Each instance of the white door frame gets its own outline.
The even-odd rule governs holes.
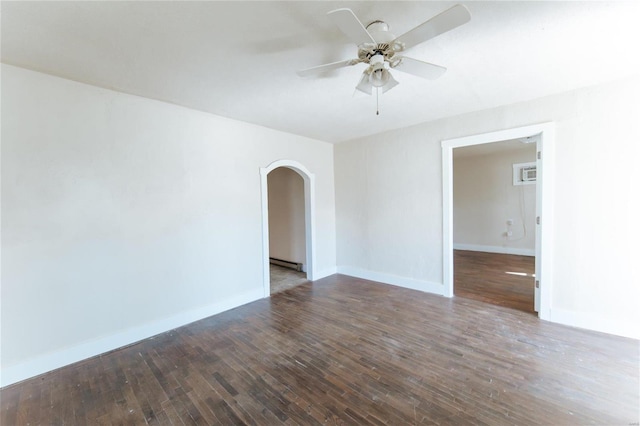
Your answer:
[[[534,125],[475,135],[442,141],[443,186],[442,190],[443,196],[443,295],[447,297],[453,297],[453,149],[455,148],[539,135],[537,146],[536,216],[540,218],[540,223],[536,225],[536,278],[539,282],[539,286],[536,290],[536,302],[539,318],[549,320],[552,301],[553,282],[552,277],[553,185],[555,126],[553,122]]]
[[[305,219],[306,268],[308,280],[313,281],[316,274],[315,248],[315,176],[304,166],[297,161],[289,160],[278,160],[270,164],[264,168],[260,168],[261,188],[262,231],[263,257],[263,279],[264,297],[270,297],[269,240],[268,197],[268,192],[267,175],[272,171],[278,168],[283,167],[289,168],[299,174],[304,179]]]

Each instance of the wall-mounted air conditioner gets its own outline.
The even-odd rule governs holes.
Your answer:
[[[536,162],[530,162],[528,163],[521,163],[513,164],[513,185],[521,185],[534,184],[536,183],[537,175]]]

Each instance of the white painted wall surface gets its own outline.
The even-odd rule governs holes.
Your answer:
[[[515,150],[508,150],[481,155],[453,157],[453,228],[454,248],[512,254],[535,255],[535,233],[536,191],[535,185],[513,185],[513,163],[536,162],[536,144],[529,144]],[[454,149],[454,153],[468,149],[463,147]],[[513,225],[508,226],[507,219],[513,220]],[[505,235],[509,231],[513,232],[511,236]]]
[[[293,159],[316,175],[316,263],[319,276],[335,273],[335,229],[333,147],[329,144],[159,102],[102,89],[30,71],[2,65],[2,287],[1,291],[2,385],[76,361],[263,297],[260,169],[279,159]]]
[[[551,121],[556,122],[553,252],[556,259],[553,271],[553,290],[550,316],[553,321],[640,338],[640,273],[636,265],[640,235],[637,217],[637,160],[640,154],[640,76],[625,80],[489,110],[454,117],[360,139],[337,145],[335,151],[338,272],[368,277],[379,277],[391,283],[442,293],[442,188],[440,144],[442,140]]]
[[[268,185],[269,229],[269,252],[270,257],[293,262],[306,264],[305,236],[305,217],[304,182],[302,177],[297,172],[285,167],[281,167],[270,172],[267,177]]]

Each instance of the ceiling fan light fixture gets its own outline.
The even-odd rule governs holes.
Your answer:
[[[372,86],[377,87],[381,87],[385,86],[388,82],[390,78],[390,74],[383,66],[378,68],[374,68],[369,77],[369,81]]]
[[[372,89],[373,87],[369,81],[369,75],[366,70],[362,75],[361,79],[356,87],[356,89],[368,95],[372,95]]]
[[[372,86],[377,87],[381,87],[385,86],[388,82],[390,77],[390,73],[385,66],[384,56],[380,54],[376,54],[370,58],[370,69],[369,82]]]
[[[385,93],[389,90],[398,85],[399,84],[387,70],[388,76],[388,80],[386,84],[382,87],[382,92]]]
[[[389,66],[382,55],[378,54],[370,58],[370,67],[365,70],[362,75],[356,89],[371,96],[374,87],[378,89],[382,89],[382,94],[399,84],[395,79],[394,79],[389,70]]]

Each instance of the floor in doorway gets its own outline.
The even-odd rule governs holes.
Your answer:
[[[535,257],[528,256],[503,254],[458,250],[454,250],[454,295],[469,298],[492,304],[511,308],[526,312],[534,313],[534,287]]]
[[[299,272],[292,269],[276,265],[270,264],[270,282],[271,288],[270,293],[272,294],[279,293],[286,290],[308,282],[305,272]]]

